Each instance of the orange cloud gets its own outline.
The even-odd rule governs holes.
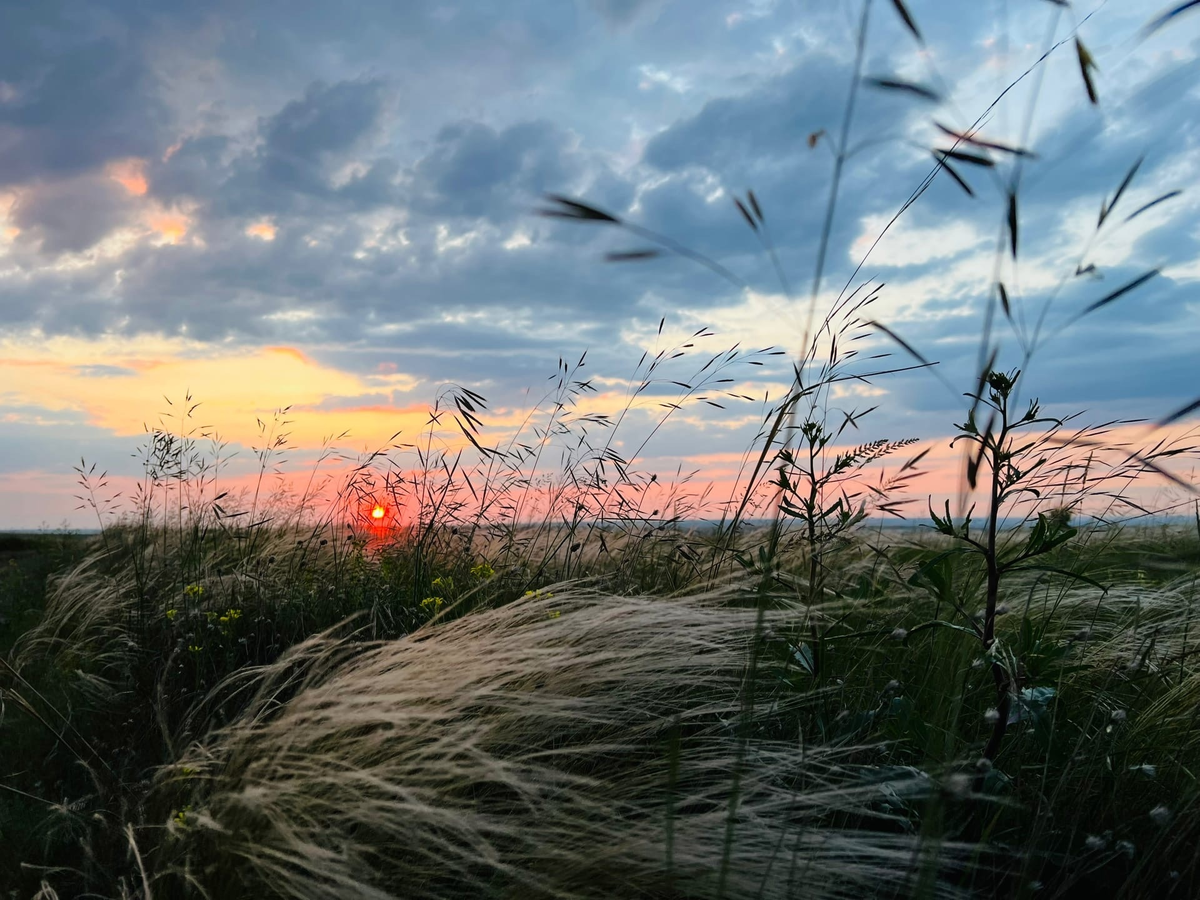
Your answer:
[[[265,352],[277,354],[285,356],[295,360],[305,365],[313,365],[311,359],[302,352],[294,347],[282,346],[271,346],[263,348]]]
[[[269,242],[274,240],[277,233],[276,226],[268,220],[262,220],[247,226],[244,233],[248,236],[257,238]]]
[[[358,376],[323,364],[293,347],[237,348],[206,345],[181,339],[146,338],[116,339],[32,338],[0,340],[0,404],[82,412],[90,424],[119,435],[137,435],[163,411],[175,412],[188,389],[201,404],[194,422],[214,428],[225,439],[252,445],[257,437],[256,420],[269,418],[276,409],[295,407],[289,431],[296,446],[318,446],[326,436],[350,430],[353,445],[383,443],[399,429],[411,434],[425,423],[427,411],[423,405],[398,408],[371,406],[380,389],[375,376]],[[329,397],[364,398],[364,407],[350,411],[320,408]],[[170,408],[163,399],[164,394],[177,404]]]
[[[131,194],[137,196],[145,195],[148,190],[148,182],[145,175],[146,161],[138,158],[131,158],[112,162],[106,168],[107,175],[117,182]]]
[[[190,224],[188,217],[180,213],[165,212],[155,214],[150,217],[147,224],[151,229],[162,237],[165,243],[178,244],[188,232]]]

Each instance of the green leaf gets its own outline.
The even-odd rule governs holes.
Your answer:
[[[802,643],[797,646],[792,646],[792,659],[803,671],[810,675],[816,675],[815,657],[812,648],[806,643]]]

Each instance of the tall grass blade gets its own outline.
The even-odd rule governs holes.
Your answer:
[[[1132,181],[1144,160],[1144,156],[1140,156],[1131,167],[1119,185],[1111,201],[1102,204],[1101,211],[1098,222],[1098,227],[1104,223],[1108,216],[1116,206],[1121,197]]]
[[[919,43],[924,44],[923,38],[911,14],[902,0],[892,0],[892,4],[906,27]]]
[[[1095,65],[1093,58],[1080,39],[1076,36],[1075,45],[1081,74],[1089,100],[1094,105],[1098,104],[1098,97],[1091,72]]]
[[[1123,221],[1128,222],[1160,204],[1176,197],[1182,194],[1181,190],[1177,189],[1166,193],[1138,208]]]
[[[1112,303],[1144,284],[1159,274],[1159,269],[1152,269],[1130,282],[1104,296],[1085,307],[1072,321],[1075,321]]]
[[[1143,28],[1143,36],[1146,37],[1154,33],[1169,23],[1172,19],[1185,12],[1200,6],[1200,0],[1188,0],[1188,2],[1183,3],[1167,11],[1154,19]]]
[[[922,84],[892,77],[869,77],[863,80],[869,86],[885,90],[905,92],[934,103],[940,103],[942,99],[941,95],[931,88]]]

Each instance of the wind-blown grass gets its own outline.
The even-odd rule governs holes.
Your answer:
[[[256,895],[269,889],[287,897],[608,896],[717,896],[731,777],[738,771],[739,800],[724,889],[733,896],[857,896],[881,881],[904,881],[915,845],[910,835],[837,827],[840,814],[877,818],[878,773],[854,760],[858,748],[808,746],[799,732],[789,739],[756,739],[741,753],[737,746],[762,729],[789,731],[806,696],[765,691],[746,720],[742,674],[756,637],[754,612],[729,607],[723,594],[676,600],[609,596],[565,586],[494,609],[426,627],[406,639],[353,647],[329,635],[301,644],[263,670],[240,674],[216,691],[255,690],[236,720],[187,753],[163,777],[161,791],[191,802],[162,845],[161,861],[218,896]],[[926,793],[929,783],[900,773],[888,783],[898,796]]]

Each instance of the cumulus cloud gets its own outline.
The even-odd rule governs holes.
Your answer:
[[[459,122],[446,126],[437,134],[432,150],[413,167],[410,179],[412,198],[418,209],[432,215],[482,218],[496,222],[531,213],[533,204],[548,190],[566,191],[582,176],[579,155],[575,153],[571,136],[547,121],[516,123],[500,131],[478,122]]]

